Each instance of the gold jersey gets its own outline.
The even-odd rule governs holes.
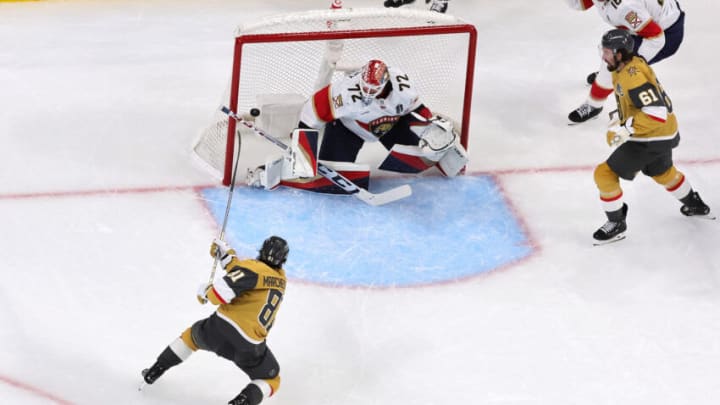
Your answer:
[[[629,117],[633,117],[634,135],[629,139],[633,141],[651,141],[672,139],[677,133],[678,127],[676,118],[672,111],[672,103],[655,76],[654,72],[642,57],[635,56],[619,70],[612,72],[613,85],[621,124],[625,124]]]
[[[210,302],[216,305],[220,305],[217,311],[218,316],[231,323],[245,339],[256,344],[265,340],[273,324],[285,292],[286,282],[286,275],[283,269],[275,269],[258,260],[240,260],[233,256],[225,267],[226,274],[221,280],[216,280],[208,291],[207,296]]]

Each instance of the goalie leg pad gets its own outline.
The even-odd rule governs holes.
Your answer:
[[[440,171],[447,177],[454,177],[467,165],[468,161],[467,153],[462,145],[458,144],[453,144],[450,148],[446,150],[444,154],[437,164]]]
[[[331,194],[347,194],[346,192],[326,178],[322,176],[318,176],[310,178],[304,178],[288,179],[282,180],[280,184],[284,186],[315,192]],[[360,187],[367,190],[369,186],[370,169],[368,165],[345,162],[341,162],[323,161],[322,163],[332,168]]]
[[[292,134],[291,155],[291,172],[286,176],[282,178],[309,177],[317,176],[319,137],[319,131],[311,129],[295,129]]]
[[[317,159],[319,131],[315,130],[309,130],[299,129],[294,131],[292,136],[293,140],[289,152],[277,158],[269,158],[264,165],[254,170],[249,170],[247,178],[247,184],[256,187],[260,187],[271,190],[277,187],[283,180],[301,178],[312,178],[317,176],[318,159]]]
[[[395,144],[388,155],[378,168],[384,170],[403,173],[419,173],[435,165],[437,160],[432,158],[439,158],[435,152],[429,153],[417,146]]]
[[[288,164],[288,156],[282,156],[274,159],[271,158],[267,160],[265,164],[253,170],[248,170],[246,181],[248,186],[262,188],[269,190],[276,188],[280,183],[284,169]]]
[[[382,163],[379,169],[405,173],[418,173],[436,165],[443,175],[447,177],[454,177],[467,165],[468,161],[467,154],[464,148],[458,144],[453,144],[449,148],[439,151],[433,151],[416,146],[404,145],[394,145],[390,153]]]

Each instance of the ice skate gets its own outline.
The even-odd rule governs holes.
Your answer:
[[[163,375],[168,368],[163,366],[159,362],[155,362],[150,368],[144,369],[141,373],[145,383],[148,384],[153,384],[159,377]]]
[[[228,402],[228,405],[248,405],[250,404],[247,399],[246,395],[242,393],[241,393],[233,399]]]
[[[628,208],[627,204],[623,204],[622,208],[618,210],[606,213],[609,220],[592,235],[595,240],[594,244],[595,246],[607,244],[625,239],[625,234],[627,227],[625,219],[627,215]]]
[[[585,103],[570,113],[568,116],[569,121],[568,125],[574,125],[582,123],[595,118],[599,115],[603,108],[601,107],[594,107],[587,103]]]
[[[228,405],[257,405],[261,403],[263,399],[263,394],[256,384],[251,383],[246,386],[235,398],[228,402]]]
[[[715,215],[710,212],[710,208],[703,202],[699,195],[696,191],[692,191],[688,194],[689,195],[680,200],[683,204],[680,209],[681,213],[686,216],[714,220],[716,219]]]

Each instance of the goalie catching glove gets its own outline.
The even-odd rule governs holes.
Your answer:
[[[606,135],[608,146],[615,147],[620,145],[627,141],[635,132],[633,126],[634,119],[631,115],[622,125],[617,119],[613,121],[609,124],[608,130]]]
[[[406,145],[394,145],[390,154],[381,165],[380,169],[403,172],[416,173],[436,165],[445,176],[452,177],[458,174],[466,165],[468,161],[466,152],[463,146],[457,142],[458,137],[454,129],[452,121],[440,116],[428,119],[413,111],[412,115],[418,120],[415,125],[411,125],[411,129],[419,138],[418,146]]]
[[[419,146],[424,149],[428,149],[433,152],[443,152],[450,148],[454,143],[457,137],[451,121],[439,116],[435,116],[434,118],[427,120],[428,124],[427,126],[417,128],[413,128],[413,130],[420,139]]]

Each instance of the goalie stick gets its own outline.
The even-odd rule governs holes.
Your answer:
[[[412,188],[408,185],[402,185],[380,193],[372,193],[358,186],[350,180],[330,167],[318,162],[318,173],[330,181],[341,189],[347,194],[351,195],[372,206],[380,206],[412,195]],[[255,126],[253,122],[245,120],[227,107],[222,105],[221,111],[238,122],[279,147],[285,151],[289,151],[290,147],[278,139]]]

